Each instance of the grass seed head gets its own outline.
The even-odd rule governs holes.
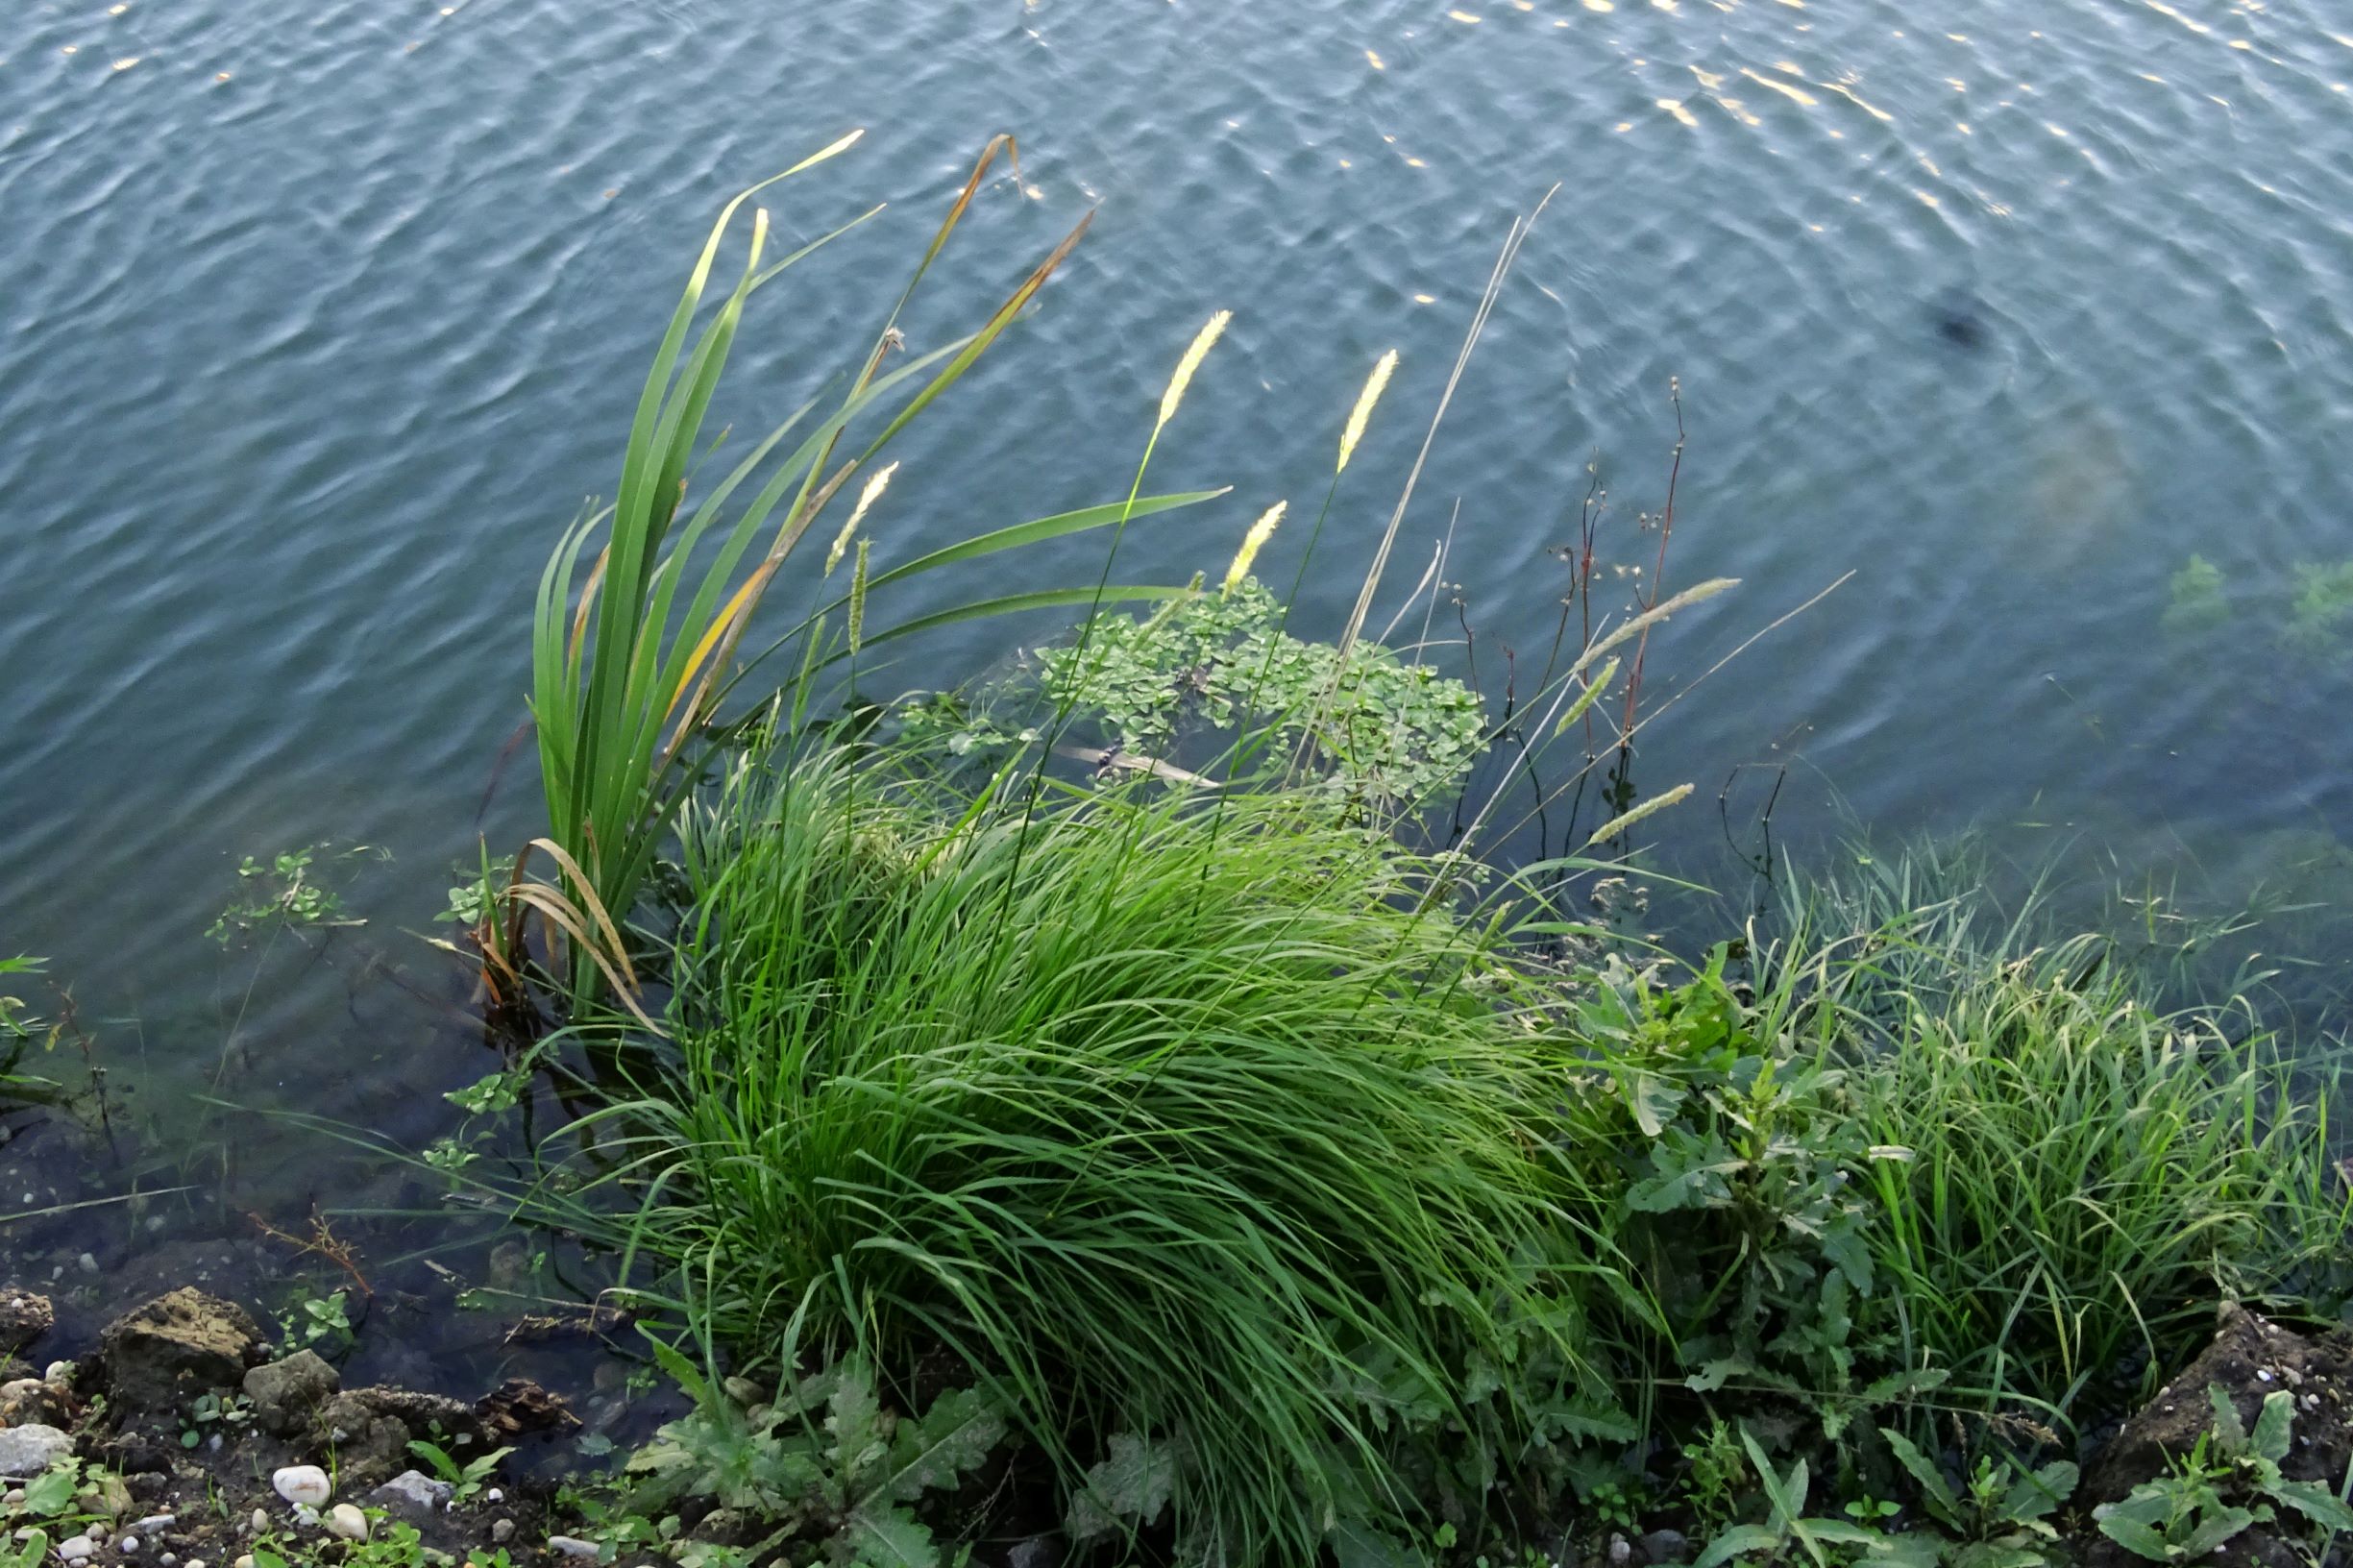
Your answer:
[[[865,515],[886,488],[898,464],[895,461],[871,477],[865,484],[851,514],[830,547],[822,574],[827,577],[839,564]]]
[[[1233,312],[1222,308],[1212,316],[1196,335],[1183,356],[1164,394],[1155,429],[1155,434],[1170,421],[1182,400],[1186,390],[1212,347],[1230,324]]]
[[[870,539],[859,539],[847,609],[847,633],[849,646],[853,654],[858,651],[862,644],[869,576],[869,552]]]
[[[1278,527],[1287,509],[1287,500],[1277,502],[1264,512],[1250,528],[1228,569],[1223,581],[1223,591],[1230,592],[1247,577],[1257,555]]]
[[[1391,349],[1377,361],[1355,404],[1341,438],[1336,473],[1344,471],[1368,424],[1373,408],[1383,394],[1399,359],[1398,351]]]

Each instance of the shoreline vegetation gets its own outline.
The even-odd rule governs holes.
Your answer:
[[[1635,742],[1663,708],[1643,688],[1654,631],[1734,584],[1668,585],[1682,416],[1660,506],[1631,530],[1640,572],[1609,572],[1598,478],[1580,506],[1556,645],[1502,704],[1437,666],[1438,566],[1385,625],[1373,612],[1422,467],[1528,227],[1515,222],[1344,625],[1324,643],[1289,624],[1361,442],[1382,438],[1390,353],[1345,413],[1323,498],[1245,498],[1225,574],[1170,587],[1118,580],[1125,531],[1226,492],[1148,489],[1158,442],[1214,364],[1223,310],[1178,355],[1135,468],[1107,500],[893,562],[894,441],[1014,326],[1085,233],[1083,220],[967,335],[916,346],[904,313],[1011,138],[989,143],[879,329],[822,394],[727,465],[703,424],[756,296],[824,244],[772,257],[768,215],[739,197],[717,221],[653,360],[614,496],[562,535],[534,600],[531,689],[547,826],[456,893],[499,1069],[461,1094],[451,1138],[405,1157],[447,1201],[498,1211],[592,1261],[601,1287],[573,1327],[647,1360],[683,1413],[558,1486],[505,1478],[504,1437],[565,1426],[544,1390],[469,1407],[384,1388],[341,1392],[309,1312],[265,1339],[232,1304],[160,1301],[86,1358],[0,1386],[1,1434],[58,1433],[9,1495],[23,1560],[162,1561],[124,1475],[228,1501],[184,1568],[323,1563],[1106,1564],[1512,1565],[2328,1563],[2353,1530],[2346,1181],[2334,1157],[2332,1053],[2287,1048],[2242,989],[2201,997],[2183,981],[2191,948],[2065,929],[2037,897],[2004,907],[1966,851],[1866,857],[1833,876],[1777,867],[1777,899],[1688,943],[1658,941],[1628,845],[1692,786],[1635,792]],[[883,697],[900,641],[972,617],[1041,612],[1076,623],[993,681]],[[1102,560],[1078,580],[893,620],[894,590],[920,576],[1091,532]],[[1287,594],[1252,575],[1265,549],[1304,527],[1309,541]]]

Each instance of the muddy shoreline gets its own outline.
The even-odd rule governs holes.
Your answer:
[[[78,1358],[47,1354],[66,1347],[50,1299],[24,1286],[0,1289],[0,1446],[12,1512],[27,1514],[27,1491],[67,1456],[77,1461],[70,1506],[36,1495],[17,1539],[43,1529],[60,1561],[231,1568],[242,1561],[462,1561],[551,1562],[594,1555],[550,1523],[556,1475],[588,1462],[583,1425],[565,1398],[526,1378],[510,1378],[474,1399],[383,1384],[354,1386],[317,1351],[276,1344],[242,1306],[186,1285],[112,1317]]]
[[[592,1431],[565,1395],[519,1375],[469,1397],[380,1384],[355,1384],[316,1350],[277,1341],[243,1305],[185,1284],[132,1306],[90,1329],[86,1289],[58,1302],[30,1286],[0,1286],[0,1504],[17,1552],[44,1541],[47,1560],[114,1568],[275,1568],[294,1564],[498,1568],[562,1563],[658,1564],[671,1551],[624,1544],[573,1481],[611,1474],[623,1446],[610,1432]],[[2094,1510],[2171,1471],[2212,1427],[2214,1389],[2253,1428],[2267,1398],[2285,1392],[2295,1409],[2294,1439],[2281,1471],[2340,1492],[2353,1464],[2353,1330],[2305,1334],[2225,1306],[2214,1342],[2138,1413],[2086,1454],[2081,1485],[2061,1520],[2060,1551],[2089,1568],[2121,1568],[2135,1559],[2096,1528]],[[628,1368],[613,1313],[513,1318],[518,1360],[561,1345],[576,1366],[583,1343],[609,1368]],[[1545,1544],[1545,1561],[1602,1565],[1683,1562],[1696,1544],[1665,1519],[1648,1532]],[[2205,1559],[2233,1568],[2288,1568],[2312,1561],[2303,1535],[2285,1520],[2249,1529]],[[638,1436],[681,1408],[676,1392],[638,1378],[642,1401],[608,1402]],[[732,1520],[708,1516],[640,1523],[634,1536],[662,1535],[669,1547],[730,1536]],[[1066,1545],[1046,1535],[1010,1554],[979,1552],[974,1562],[1062,1560]],[[2326,1562],[2344,1561],[2343,1545],[2333,1542]]]

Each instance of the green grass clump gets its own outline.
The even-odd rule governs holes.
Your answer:
[[[2048,941],[2036,907],[2003,916],[1973,872],[1962,891],[1907,859],[1845,883],[1816,882],[1802,891],[1795,931],[1770,962],[1826,1009],[1861,1126],[1873,1146],[1903,1153],[1869,1164],[1877,1211],[1865,1232],[1886,1292],[1877,1319],[1908,1365],[1942,1370],[1951,1398],[2029,1408],[2079,1424],[2119,1412],[2154,1388],[2210,1334],[2218,1299],[2272,1300],[2292,1311],[2316,1288],[2346,1227],[2347,1205],[2329,1155],[2327,1114],[2334,1073],[2308,1056],[2300,1079],[2247,1007],[2167,1006],[2160,977],[2098,936]]]
[[[1386,1453],[1410,1405],[1428,1427],[1467,1422],[1470,1367],[1547,1366],[1576,1384],[1564,1314],[1546,1266],[1572,1253],[1553,1177],[1530,1158],[1529,1124],[1553,1071],[1497,1003],[1507,969],[1483,930],[1418,908],[1434,872],[1376,831],[1343,825],[1305,794],[1225,798],[1221,814],[1182,793],[1047,788],[1036,810],[956,810],[821,752],[753,761],[682,824],[689,911],[676,940],[670,1053],[605,1119],[628,1130],[639,1191],[635,1243],[682,1263],[716,1336],[772,1365],[869,1346],[896,1366],[943,1344],[996,1387],[1033,1436],[1073,1466],[1115,1433],[1174,1448],[1176,1531],[1217,1558],[1306,1560],[1335,1521],[1412,1514]]]

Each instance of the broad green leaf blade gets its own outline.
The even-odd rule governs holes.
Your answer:
[[[1712,1541],[1694,1563],[1691,1568],[1711,1568],[1739,1556],[1777,1551],[1781,1539],[1776,1532],[1761,1526],[1749,1525],[1735,1527],[1723,1532]]]
[[[2258,1457],[2275,1464],[2287,1458],[2291,1448],[2293,1412],[2293,1396],[2286,1390],[2275,1390],[2265,1398],[2254,1429],[2248,1440],[2252,1451]]]
[[[944,567],[980,558],[1005,551],[1118,523],[1123,515],[1132,520],[1217,499],[1230,493],[1230,486],[1213,489],[1140,498],[1131,505],[1125,502],[1101,504],[1037,519],[988,532],[934,551],[871,577],[869,588],[877,590],[895,581]]]
[[[1880,1427],[1879,1432],[1900,1463],[1921,1487],[1929,1509],[1940,1524],[1956,1531],[1961,1529],[1960,1505],[1940,1469],[1903,1434],[1890,1428]]]
[[[2353,1532],[2353,1508],[2324,1485],[2311,1482],[2281,1481],[2268,1487],[2268,1494],[2276,1500],[2297,1510],[2327,1530],[2342,1532]]]
[[[2000,1506],[2004,1517],[2021,1524],[2040,1519],[2053,1511],[2071,1495],[2079,1478],[2078,1466],[2071,1461],[2060,1460],[2048,1463],[2032,1472],[2021,1474],[2006,1492]]]
[[[2247,1433],[2230,1396],[2219,1384],[2209,1384],[2207,1392],[2214,1418],[2213,1430],[2225,1454],[2235,1456],[2246,1451],[2248,1443]]]

